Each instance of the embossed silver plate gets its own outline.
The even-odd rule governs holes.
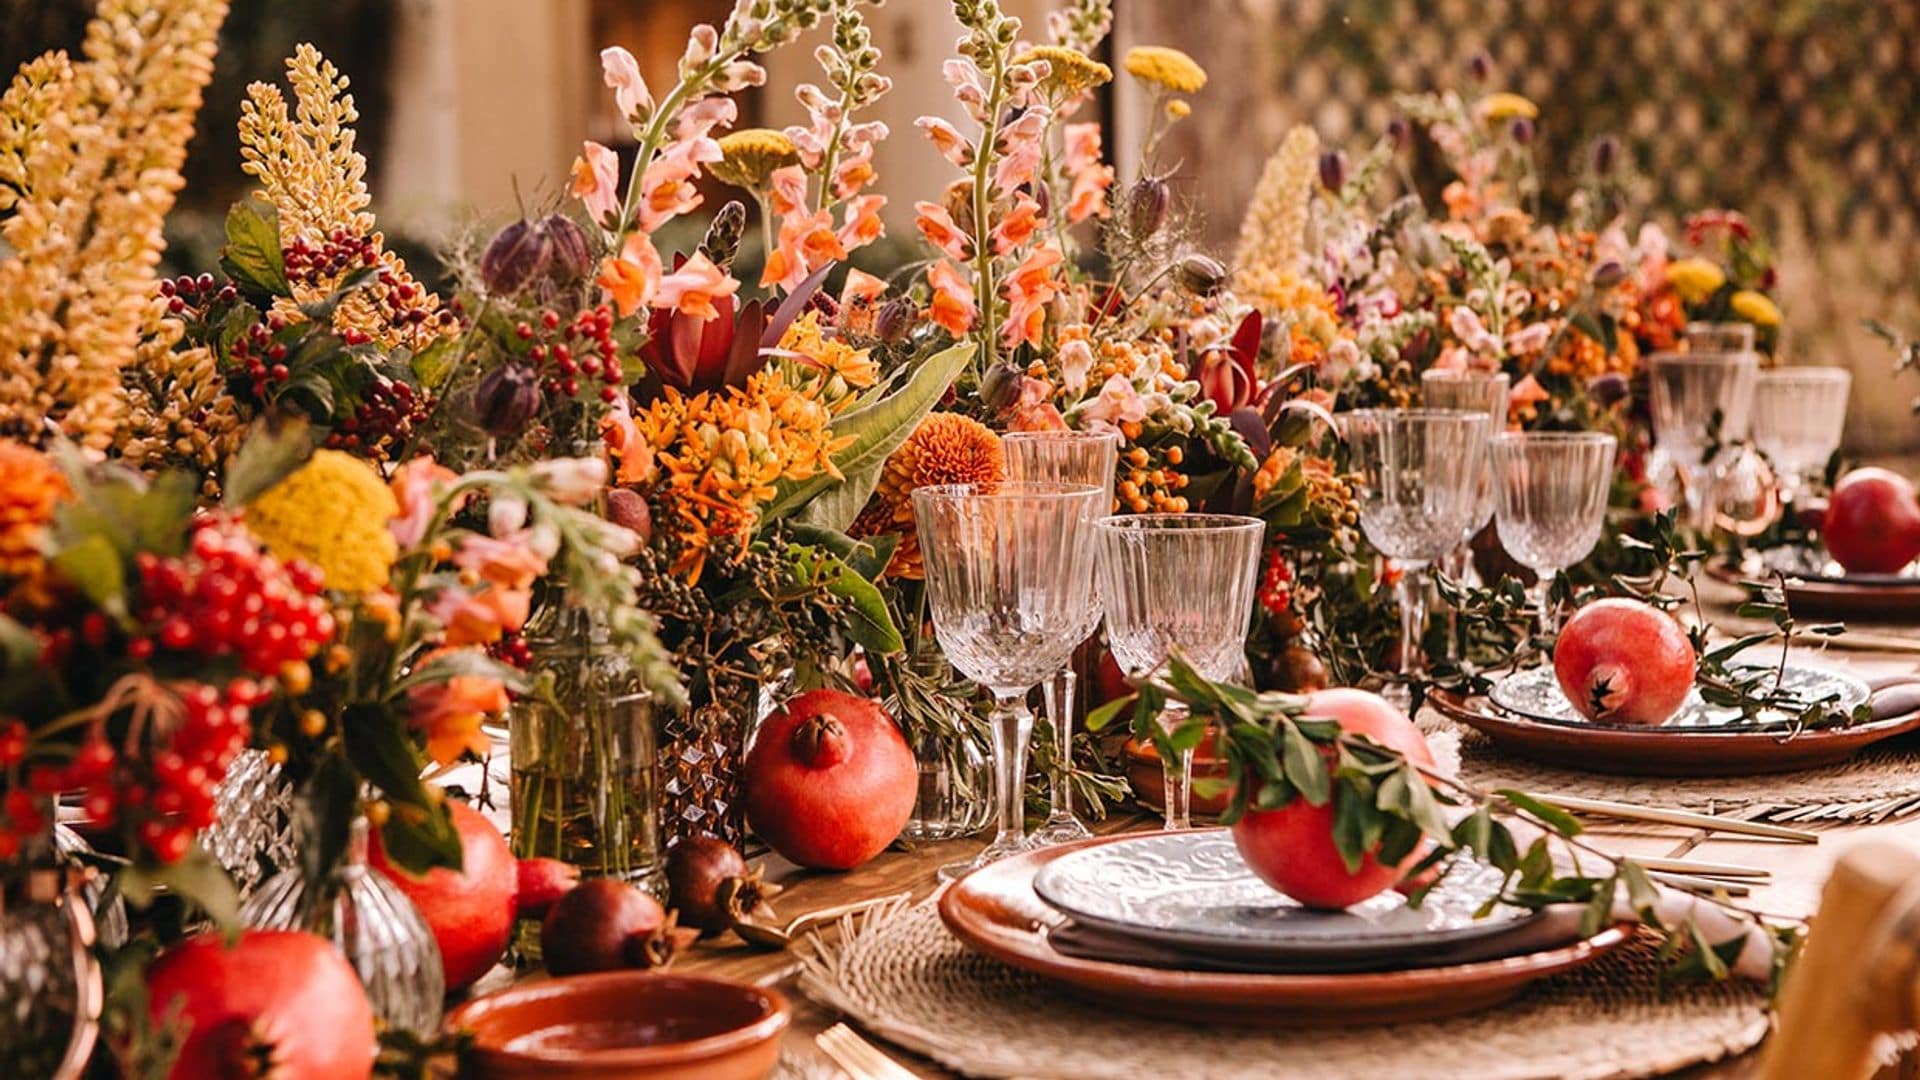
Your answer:
[[[1748,730],[1787,726],[1793,719],[1782,712],[1764,713],[1750,720],[1743,718],[1737,709],[1706,704],[1697,690],[1692,690],[1679,711],[1662,725],[1598,725],[1580,715],[1559,688],[1553,667],[1549,665],[1516,672],[1495,683],[1488,695],[1493,704],[1522,718],[1548,723],[1651,732],[1681,729],[1693,731]],[[1781,685],[1809,703],[1832,697],[1835,708],[1850,709],[1869,699],[1869,688],[1857,678],[1831,670],[1790,662],[1786,667]]]
[[[1794,546],[1783,546],[1763,550],[1757,557],[1758,567],[1749,562],[1748,570],[1758,570],[1763,574],[1776,571],[1802,581],[1835,584],[1871,585],[1920,591],[1920,562],[1895,573],[1850,573],[1823,550]]]
[[[1474,914],[1498,889],[1501,874],[1486,865],[1461,863],[1414,908],[1398,893],[1390,890],[1342,911],[1310,911],[1271,889],[1244,864],[1227,829],[1210,829],[1146,835],[1092,847],[1054,859],[1034,878],[1034,890],[1043,900],[1082,923],[1142,940],[1230,958],[1309,961],[1335,961],[1388,954],[1406,958],[1512,930],[1537,913],[1499,904],[1483,919]]]

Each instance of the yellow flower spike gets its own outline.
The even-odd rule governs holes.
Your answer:
[[[1522,95],[1510,92],[1497,92],[1488,95],[1479,101],[1477,108],[1483,120],[1490,122],[1498,122],[1522,118],[1532,120],[1539,116],[1539,108],[1534,102]]]
[[[1677,260],[1669,264],[1665,273],[1665,279],[1687,304],[1697,304],[1705,301],[1726,283],[1726,275],[1718,265],[1704,258],[1690,257]]]
[[[1767,295],[1754,290],[1739,290],[1730,297],[1730,306],[1733,312],[1744,320],[1759,327],[1768,328],[1779,326],[1783,317],[1780,309]]]
[[[723,182],[751,190],[763,190],[770,185],[772,174],[781,168],[799,163],[798,151],[792,140],[782,132],[763,128],[750,128],[733,132],[719,138],[717,142],[723,156],[721,160],[709,164],[708,171]]]
[[[1191,94],[1200,91],[1207,83],[1207,73],[1191,56],[1180,50],[1161,46],[1137,46],[1128,50],[1123,61],[1124,70],[1143,82],[1174,93]]]

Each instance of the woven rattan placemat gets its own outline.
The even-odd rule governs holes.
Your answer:
[[[1763,1038],[1769,1023],[1761,988],[1748,984],[1692,984],[1659,992],[1653,939],[1644,937],[1589,967],[1533,985],[1519,1000],[1479,1014],[1419,1024],[1320,1030],[1189,1025],[1119,1012],[1083,1001],[1048,982],[972,952],[948,933],[930,901],[848,924],[836,943],[816,946],[800,979],[803,993],[859,1023],[866,1031],[968,1076],[997,1077],[1211,1080],[1240,1077],[1280,1080],[1353,1080],[1357,1077],[1624,1078],[1658,1074],[1744,1052]]]

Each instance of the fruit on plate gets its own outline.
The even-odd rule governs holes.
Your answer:
[[[742,766],[747,818],[754,831],[776,851],[800,866],[847,870],[869,861],[895,839],[910,817],[917,793],[918,773],[915,759],[894,721],[876,701],[835,690],[815,690],[796,696],[765,720]]]
[[[1832,489],[1821,535],[1830,554],[1850,573],[1897,573],[1920,556],[1920,500],[1912,483],[1902,476],[1884,468],[1868,467],[1849,471]]]
[[[678,927],[676,917],[645,892],[624,881],[602,878],[583,882],[560,898],[547,914],[542,924],[541,943],[543,963],[552,975],[566,975],[633,968],[665,968],[698,931]]]
[[[1642,601],[1610,597],[1587,604],[1567,620],[1554,647],[1554,669],[1559,686],[1576,711],[1591,722],[1628,725],[1659,725],[1674,715],[1684,703],[1695,680],[1696,654],[1687,634],[1670,615]]]
[[[1336,788],[1333,798],[1316,807],[1300,797],[1274,810],[1249,810],[1230,830],[1243,861],[1268,885],[1306,907],[1334,910],[1351,906],[1394,886],[1420,857],[1418,849],[1400,865],[1382,865],[1371,852],[1363,856],[1357,871],[1348,869],[1333,840],[1336,802],[1343,794]],[[1431,769],[1437,766],[1423,736],[1406,715],[1376,694],[1353,688],[1334,688],[1313,692],[1308,698],[1305,715],[1337,720],[1345,734],[1362,735],[1400,753],[1419,766]]]
[[[370,849],[370,863],[389,878],[414,903],[436,938],[443,965],[446,989],[450,994],[473,984],[501,959],[508,945],[516,916],[518,868],[502,834],[484,815],[461,802],[449,800],[448,807],[462,846],[462,869],[435,868],[418,877],[388,862],[377,835]]]
[[[224,1080],[263,1076],[365,1078],[375,1062],[376,1040],[373,1013],[357,976],[342,954],[323,938],[301,931],[245,930],[231,948],[217,930],[201,934],[163,953],[146,972],[149,1014],[157,1026],[176,1018],[184,1029],[184,1041],[170,1073],[171,1080]]]
[[[543,919],[557,900],[580,883],[581,873],[578,867],[560,860],[542,857],[519,859],[517,863],[516,907],[518,915],[524,918]]]
[[[764,901],[780,889],[763,881],[760,871],[750,868],[739,851],[725,841],[709,836],[687,836],[676,841],[668,852],[666,871],[670,899],[683,924],[697,929],[703,937],[716,936],[731,928],[737,920],[761,908]]]

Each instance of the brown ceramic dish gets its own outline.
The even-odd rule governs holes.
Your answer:
[[[1801,770],[1839,763],[1877,742],[1920,728],[1920,711],[1845,727],[1808,730],[1788,737],[1777,729],[1720,730],[1691,728],[1634,728],[1545,723],[1522,718],[1495,707],[1481,698],[1467,698],[1437,690],[1428,699],[1436,710],[1487,735],[1502,750],[1524,758],[1578,770],[1640,776],[1702,777],[1751,775]]]
[[[948,929],[968,947],[1005,964],[1057,982],[1084,997],[1145,1014],[1198,1021],[1297,1026],[1357,1025],[1416,1021],[1480,1010],[1511,999],[1533,981],[1588,964],[1628,940],[1629,929],[1620,925],[1568,946],[1515,957],[1443,967],[1360,974],[1255,974],[1172,970],[1067,956],[1051,948],[1046,935],[1065,918],[1035,895],[1031,882],[1040,868],[1063,854],[1122,838],[1106,837],[1041,849],[995,863],[953,884],[941,897],[939,911]]]
[[[603,1080],[760,1080],[770,1074],[778,1060],[781,1036],[790,1021],[790,1005],[779,991],[714,978],[633,971],[558,978],[524,984],[468,1002],[449,1016],[448,1027],[474,1033],[473,1074],[483,1080],[529,1080],[549,1077]]]
[[[1784,591],[1795,614],[1837,618],[1859,618],[1898,622],[1920,622],[1920,577],[1864,576],[1826,576],[1798,577],[1789,575],[1785,580]],[[1709,566],[1710,576],[1734,584],[1755,579],[1756,575],[1722,564]]]
[[[1124,747],[1128,778],[1137,802],[1157,810],[1164,809],[1164,772],[1159,755],[1151,744],[1129,738]],[[1226,774],[1225,764],[1211,755],[1212,740],[1208,739],[1195,753],[1193,775],[1194,779],[1224,779]],[[1195,816],[1216,817],[1225,811],[1229,800],[1226,794],[1204,796],[1196,793],[1190,796],[1190,812]]]

